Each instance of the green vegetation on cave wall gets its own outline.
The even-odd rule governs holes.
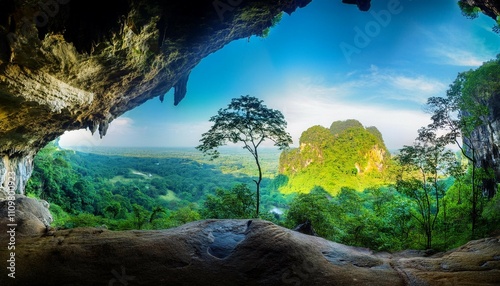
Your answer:
[[[299,147],[282,152],[280,157],[279,168],[280,173],[288,178],[287,183],[280,188],[282,193],[307,193],[316,187],[320,187],[333,195],[337,194],[343,186],[361,191],[369,187],[385,185],[389,182],[388,175],[388,170],[390,166],[390,154],[385,145],[380,132],[376,127],[365,128],[358,120],[334,121],[329,129],[321,126],[313,126],[301,134]]]

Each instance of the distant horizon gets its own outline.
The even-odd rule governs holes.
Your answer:
[[[65,146],[57,145],[61,148],[65,150],[70,150],[78,152],[87,153],[86,151],[97,151],[107,149],[112,149],[121,150],[125,149],[138,150],[145,150],[150,149],[163,150],[168,151],[169,149],[174,150],[186,150],[199,153],[200,155],[204,155],[202,152],[197,150],[195,146],[110,146],[106,145],[102,146]],[[235,146],[223,146],[219,147],[219,149],[223,155],[225,151],[238,151],[238,153],[249,153],[243,146]],[[277,153],[282,151],[278,147],[270,146],[263,146],[258,149],[261,152],[267,152],[272,151]],[[387,149],[392,156],[398,153],[400,149],[391,149],[387,148]],[[299,146],[290,146],[289,149],[299,148]]]
[[[88,150],[111,149],[131,149],[142,150],[151,149],[166,150],[170,149],[175,150],[189,150],[203,154],[201,151],[197,150],[195,146],[110,146],[106,145],[102,146],[63,146],[59,145],[57,146],[65,150],[71,150],[75,151],[84,150]],[[221,150],[240,150],[243,152],[249,152],[242,146],[238,146],[222,146],[218,148]],[[260,151],[282,151],[276,147],[263,146],[258,149]],[[298,147],[292,146],[289,148],[296,148]]]
[[[76,149],[90,150],[107,149],[105,148],[112,149],[188,149],[199,152],[201,154],[203,153],[195,148],[197,146],[111,146],[107,145],[101,146],[65,146],[57,145],[61,148],[66,150],[70,150],[79,151]],[[229,150],[240,150],[248,152],[243,146],[222,146],[218,149]],[[258,150],[263,150],[267,151],[271,150],[282,151],[277,148],[279,147],[266,146],[258,147]],[[290,148],[298,148],[298,146],[290,146]]]

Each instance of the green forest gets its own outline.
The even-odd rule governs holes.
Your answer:
[[[51,203],[50,209],[55,219],[54,226],[61,227],[97,226],[105,225],[110,229],[118,230],[133,229],[153,229],[177,226],[201,218],[200,213],[207,213],[203,208],[205,201],[214,195],[243,185],[248,194],[252,193],[245,185],[251,181],[252,163],[240,150],[230,149],[215,162],[205,158],[193,148],[178,149],[130,148],[107,148],[95,149],[93,154],[58,148],[57,142],[53,142],[40,151],[35,160],[35,168],[26,188],[27,195],[46,200]],[[266,171],[263,183],[264,190],[262,202],[266,210],[274,209],[279,211],[288,205],[285,197],[279,193],[272,176],[275,172]],[[280,154],[276,151],[263,152],[262,161],[265,170],[276,170],[276,159]]]
[[[298,225],[310,221],[317,235],[333,241],[383,251],[398,251],[406,249],[430,249],[438,251],[454,248],[472,239],[498,234],[500,222],[500,200],[493,170],[487,167],[479,167],[477,153],[479,146],[473,131],[489,122],[488,102],[500,89],[500,57],[485,63],[482,67],[459,74],[444,97],[429,98],[426,107],[433,123],[420,129],[413,145],[405,146],[394,154],[390,154],[384,143],[383,136],[376,127],[364,127],[358,120],[334,121],[329,128],[317,125],[303,131],[298,147],[281,151],[261,148],[257,156],[252,157],[246,150],[252,150],[257,155],[258,143],[254,149],[222,149],[218,158],[211,160],[193,148],[177,149],[162,149],[104,148],[83,152],[61,149],[55,141],[40,151],[35,159],[35,168],[25,192],[30,196],[47,200],[55,220],[52,226],[60,228],[87,227],[104,227],[114,230],[169,228],[200,219],[255,218],[256,199],[255,186],[257,179],[256,158],[262,170],[260,189],[261,218],[292,229]],[[486,191],[485,182],[493,186],[494,192]],[[450,150],[450,144],[456,144],[459,149]]]
[[[386,185],[390,182],[389,173],[391,166],[390,154],[385,145],[380,131],[374,126],[365,128],[359,121],[353,119],[333,122],[329,129],[321,126],[314,126],[303,132],[300,138],[299,147],[291,149],[281,154],[279,167],[280,173],[287,176],[290,181],[280,190],[285,193],[308,193],[315,187],[321,187],[332,195],[336,195],[342,188],[346,187],[360,191],[368,188]]]

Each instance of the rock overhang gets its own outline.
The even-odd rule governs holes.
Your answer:
[[[153,0],[111,1],[55,0],[30,1],[26,0],[3,0],[0,15],[0,155],[3,159],[2,173],[32,168],[19,166],[21,162],[30,162],[39,149],[68,130],[86,129],[104,136],[111,121],[124,113],[155,97],[162,99],[171,88],[176,89],[173,101],[176,106],[186,94],[186,87],[190,71],[204,58],[234,40],[262,34],[263,30],[271,25],[273,18],[281,12],[292,13],[298,8],[305,7],[311,0],[266,1],[248,0],[244,1],[206,0],[193,3],[186,1],[157,1]],[[19,192],[23,192],[23,176],[17,176]]]

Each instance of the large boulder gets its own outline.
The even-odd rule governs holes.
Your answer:
[[[45,201],[27,197],[17,194],[15,200],[0,200],[0,232],[3,236],[10,228],[15,228],[15,234],[28,236],[39,235],[45,233],[53,219],[49,211],[49,204]]]
[[[103,229],[85,228],[57,231],[42,236],[18,238],[15,253],[15,279],[8,277],[9,271],[6,267],[0,267],[0,285],[230,285],[496,285],[500,278],[500,239],[496,238],[474,241],[454,251],[429,257],[412,257],[407,255],[377,254],[367,249],[350,247],[283,228],[266,221],[256,220],[207,220],[190,223],[174,229],[153,231],[128,231],[114,232]],[[6,247],[0,247],[0,257],[7,258],[9,254]]]

